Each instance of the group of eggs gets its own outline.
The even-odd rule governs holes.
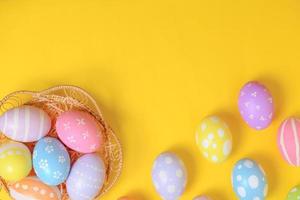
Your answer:
[[[57,186],[62,183],[66,183],[67,192],[71,200],[89,200],[94,198],[102,188],[106,178],[106,167],[102,158],[96,153],[102,147],[104,139],[101,129],[95,118],[87,112],[76,110],[71,110],[61,113],[53,123],[59,139],[47,135],[50,131],[52,126],[52,122],[49,116],[43,109],[28,105],[25,105],[7,110],[0,118],[0,130],[8,139],[0,145],[0,175],[8,184],[9,193],[14,200],[61,200],[61,193]],[[82,154],[72,165],[67,147]],[[30,143],[36,142],[32,153],[24,143]]]
[[[246,123],[251,127],[257,130],[261,130],[267,128],[272,121],[274,114],[274,108],[272,95],[266,87],[257,81],[252,81],[245,84],[241,89],[239,94],[238,103],[239,112]],[[184,164],[178,156],[171,152],[164,152],[157,157],[152,168],[152,180],[155,188],[162,198],[166,200],[177,200],[184,192],[187,180],[187,172]],[[220,163],[226,160],[231,153],[232,145],[232,136],[229,128],[225,122],[217,116],[209,116],[202,120],[196,132],[196,143],[204,157],[208,160],[214,163]],[[268,184],[265,172],[259,163],[249,158],[243,158],[234,165],[231,178],[233,189],[237,196],[241,200],[264,200],[268,192]],[[294,117],[290,117],[283,122],[280,127],[278,133],[278,146],[283,156],[288,163],[294,166],[300,166],[300,120]],[[296,186],[291,190],[287,196],[287,200],[293,200],[300,199],[300,186]],[[195,200],[211,200],[210,197],[204,195],[193,198]]]

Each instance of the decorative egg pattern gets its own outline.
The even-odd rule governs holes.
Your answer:
[[[248,125],[256,130],[260,130],[268,127],[272,120],[274,110],[273,99],[271,94],[265,86],[255,81],[247,82],[240,91],[238,103],[240,113]]]
[[[211,198],[205,195],[200,195],[202,196],[198,196],[193,199],[194,200],[211,200]]]
[[[84,155],[77,160],[74,164],[72,168],[69,176],[66,182],[67,191],[69,196],[71,200],[89,200],[94,199],[99,192],[103,186],[104,182],[106,178],[106,170],[105,165],[101,157],[94,153],[92,154],[88,154]]]
[[[173,200],[177,199],[181,196],[185,189],[187,178],[186,168],[185,168],[184,164],[179,157],[177,157],[174,153],[168,152],[159,155],[156,159],[153,166],[152,173],[152,180],[156,190],[161,196],[163,199],[168,200]]]
[[[60,141],[55,138],[49,137],[45,137],[38,141],[34,147],[33,156],[33,166],[36,173],[39,178],[45,183],[49,185],[57,185],[65,181],[69,173],[70,167],[70,158],[68,153],[65,147]]]
[[[286,198],[286,200],[299,200],[300,198],[300,185],[293,187],[289,192]]]
[[[0,176],[4,178],[7,181],[16,181],[20,180],[25,177],[29,174],[32,168],[31,158],[31,154],[27,146],[21,143],[12,141],[10,141],[0,145]]]
[[[61,114],[58,118],[56,124],[56,129],[59,137],[63,142],[67,146],[72,149],[81,153],[91,153],[97,151],[100,147],[103,141],[103,136],[99,126],[96,120],[89,113],[81,111],[68,111]]]
[[[46,135],[49,131],[51,127],[51,122],[50,118],[46,112],[41,109],[31,106],[24,105],[20,107],[14,108],[4,113],[0,118],[0,129],[4,135],[13,140],[23,142],[33,142],[38,140]]]
[[[20,181],[16,182],[10,186],[9,187],[9,191],[12,198],[16,200],[61,200],[61,194],[59,190],[56,186],[49,186],[41,182],[38,178],[34,177],[26,177]]]
[[[233,170],[232,173],[232,182],[235,193],[236,193],[240,200],[264,200],[267,195],[268,190],[268,186],[265,173],[262,167],[259,165],[254,161],[246,158],[246,159],[239,160],[235,165]]]
[[[196,134],[196,142],[200,150],[204,156],[206,158],[211,161],[215,163],[219,163],[224,161],[229,155],[231,153],[232,145],[232,136],[230,131],[226,123],[218,117],[216,116],[210,116],[205,118],[201,121],[200,125],[197,129]]]
[[[283,121],[278,131],[278,136],[277,141],[280,151],[284,158],[290,165],[295,166],[300,166],[300,120],[294,117],[291,117]]]

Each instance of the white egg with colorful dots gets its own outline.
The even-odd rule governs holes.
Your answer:
[[[246,158],[238,161],[235,165],[232,172],[232,182],[233,188],[237,196],[240,200],[263,200],[266,198],[268,191],[268,185],[265,172],[261,166],[253,160]]]
[[[232,136],[230,130],[228,126],[220,117],[216,116],[208,116],[202,120],[199,126],[196,131],[196,142],[198,147],[202,153],[205,158],[214,163],[220,163],[227,159],[231,152],[232,148]]]
[[[173,153],[169,152],[166,152],[159,155],[156,159],[153,166],[152,173],[152,180],[156,190],[164,200],[171,200],[178,199],[184,192],[187,180],[187,174],[185,166],[181,159]]]

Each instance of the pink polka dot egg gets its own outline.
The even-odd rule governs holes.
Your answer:
[[[277,141],[279,149],[283,157],[290,165],[299,167],[300,165],[300,120],[294,117],[290,117],[285,120],[282,123],[279,128],[278,133]]]
[[[74,110],[70,110],[63,113],[57,118],[56,125],[56,129],[58,136],[63,143],[70,148],[78,152],[83,153],[90,153],[98,151],[103,143],[103,135],[100,126],[96,120],[92,115],[87,112]]]
[[[266,87],[260,83],[255,81],[252,81],[245,84],[240,91],[238,102],[239,111],[242,117],[247,124],[251,127],[257,130],[261,130],[267,128],[270,124],[273,118],[274,108],[272,95]]]

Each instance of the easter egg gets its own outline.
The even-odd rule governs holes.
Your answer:
[[[57,185],[65,181],[69,173],[70,167],[70,158],[68,153],[65,147],[58,139],[50,137],[44,137],[36,143],[33,153],[33,166],[36,174],[40,180],[49,185]]]
[[[16,200],[61,200],[61,194],[59,190],[56,186],[49,186],[40,181],[38,178],[34,177],[27,177],[23,179],[17,182],[16,182],[9,186],[9,191],[12,198]]]
[[[9,138],[16,141],[25,142],[31,142],[36,141],[45,136],[49,131],[51,127],[51,122],[50,118],[46,112],[39,108],[25,105],[20,107],[14,108],[7,111],[0,117],[0,129],[3,134]]]
[[[106,168],[104,163],[100,156],[95,153],[90,154],[86,154],[82,156],[74,163],[69,176],[66,182],[67,191],[69,196],[71,200],[94,199],[102,188],[106,178]]]
[[[289,192],[286,198],[286,200],[299,200],[300,198],[300,185],[293,187]]]
[[[202,196],[198,196],[193,199],[194,200],[211,200],[211,198],[205,195],[200,195]]]
[[[86,112],[80,111],[68,111],[61,114],[58,118],[56,124],[56,129],[59,137],[63,142],[67,146],[72,149],[81,153],[91,153],[97,151],[100,147],[103,141],[103,136],[100,128],[98,123],[93,116]]]
[[[201,121],[200,125],[197,129],[196,134],[196,142],[198,147],[206,159],[207,159],[212,162],[216,163],[220,163],[224,161],[230,155],[232,147],[232,136],[230,131],[226,123],[220,118],[216,116],[210,116],[205,118]]]
[[[31,154],[27,146],[21,143],[13,141],[9,141],[0,145],[0,176],[4,178],[7,181],[17,181],[27,176],[30,172],[32,168],[31,159]]]
[[[232,180],[233,188],[236,194],[240,200],[263,200],[266,198],[268,190],[268,186],[266,176],[264,171],[262,167],[253,160],[246,158],[238,161],[235,165],[232,172]]]
[[[240,91],[238,102],[239,111],[242,117],[247,124],[251,127],[257,130],[261,130],[267,128],[270,124],[272,120],[274,111],[273,99],[271,94],[267,88],[263,85],[254,81],[252,81],[245,84]]]
[[[284,158],[290,165],[299,167],[300,165],[300,120],[294,117],[289,117],[281,123],[279,130],[278,128],[277,143],[281,153]]]
[[[187,180],[187,176],[186,169],[184,164],[178,156],[170,152],[166,152],[159,155],[156,159],[153,166],[152,171],[152,180],[156,190],[164,200],[171,200],[178,199],[183,193],[185,189]]]

